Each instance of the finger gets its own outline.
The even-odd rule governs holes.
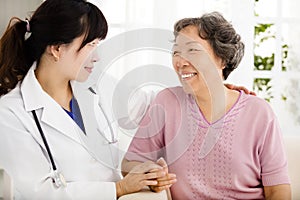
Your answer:
[[[144,179],[154,179],[161,178],[167,175],[166,174],[164,171],[158,171],[156,172],[144,174]]]
[[[174,174],[170,174],[162,178],[156,179],[158,182],[157,186],[171,185],[177,182],[176,175]]]
[[[242,90],[247,94],[251,93],[250,92],[247,88],[243,87],[238,87],[239,90]]]
[[[155,169],[150,170],[149,172],[151,173],[164,172],[167,174],[168,174],[168,169],[166,166],[165,168]]]
[[[233,84],[225,83],[224,85],[229,89],[233,89],[234,87],[234,85]]]
[[[157,181],[166,181],[176,179],[176,174],[167,174],[167,175],[161,178],[158,178]]]
[[[151,162],[146,162],[144,163],[143,163],[133,168],[130,172],[131,173],[145,173],[151,171],[149,170],[158,169],[163,169],[162,167],[155,163]]]
[[[158,182],[154,180],[144,180],[141,182],[143,186],[154,186],[158,184]]]
[[[162,167],[167,167],[167,164],[163,157],[162,157],[158,159],[156,163]]]
[[[168,185],[164,186],[151,186],[151,190],[155,192],[160,192],[167,189],[171,187],[173,185]]]
[[[158,182],[156,186],[160,186],[158,187],[162,186],[166,186],[174,184],[177,182],[177,179],[171,179],[173,180],[159,181]]]
[[[164,168],[165,172],[168,173],[168,166],[166,162],[163,157],[162,157],[158,159],[156,163]]]

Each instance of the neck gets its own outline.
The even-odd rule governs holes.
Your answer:
[[[206,119],[209,123],[216,121],[226,114],[227,111],[232,107],[236,100],[236,96],[237,92],[229,90],[223,85],[218,86],[214,85],[214,87],[204,89],[200,91],[195,93],[196,94],[194,97],[199,108]]]
[[[72,90],[70,85],[69,80],[65,79],[56,69],[58,69],[54,66],[48,65],[46,65],[42,63],[41,62],[35,71],[35,74],[38,81],[45,92],[49,94],[57,103],[65,109],[70,111],[70,107],[69,105],[70,101],[72,98]]]

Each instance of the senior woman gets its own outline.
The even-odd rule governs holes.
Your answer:
[[[174,27],[175,42],[173,50],[173,65],[183,87],[168,88],[160,92],[150,106],[148,111],[142,121],[123,162],[123,170],[128,171],[138,163],[150,160],[155,161],[162,156],[166,160],[169,172],[176,174],[177,183],[171,187],[172,199],[291,199],[286,157],[283,148],[281,132],[275,115],[269,105],[263,100],[255,96],[248,95],[241,91],[230,90],[224,86],[222,82],[239,64],[244,54],[244,45],[232,26],[220,13],[214,12],[203,15],[199,18],[186,18],[178,21]],[[158,184],[150,187],[156,192],[171,186],[173,175],[158,179]]]

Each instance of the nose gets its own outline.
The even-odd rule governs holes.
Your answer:
[[[176,70],[179,71],[180,69],[185,67],[189,65],[189,64],[188,60],[183,57],[180,55],[181,56],[177,56],[173,58],[173,64]]]
[[[92,53],[92,58],[91,56],[92,60],[91,58],[92,62],[98,62],[100,59],[97,49],[93,51],[95,52]]]

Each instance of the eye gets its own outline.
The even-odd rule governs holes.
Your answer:
[[[197,52],[202,51],[200,49],[192,48],[191,48],[187,50],[189,51],[187,52]]]
[[[172,56],[179,56],[179,53],[181,52],[177,51],[173,51],[172,54]]]
[[[99,44],[99,40],[95,40],[91,42],[90,41],[89,46],[94,47],[98,46]]]
[[[98,45],[97,44],[96,42],[92,42],[88,44],[93,47]]]

